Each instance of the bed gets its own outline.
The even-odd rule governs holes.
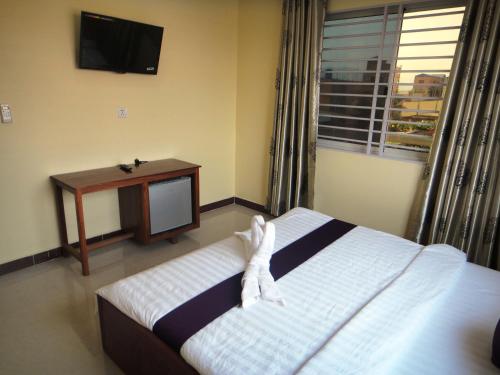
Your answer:
[[[261,373],[342,374],[448,374],[495,374],[499,371],[491,362],[491,339],[500,314],[500,273],[465,262],[463,253],[446,245],[422,246],[393,235],[346,223],[314,211],[298,208],[274,220],[276,227],[276,242],[271,267],[287,303],[285,307],[262,301],[245,311],[232,301],[224,311],[219,308],[225,301],[217,299],[225,295],[219,286],[231,279],[238,279],[246,264],[243,243],[234,236],[97,290],[103,347],[107,354],[128,374],[257,374]],[[284,271],[283,265],[291,259],[303,256],[305,252],[313,254]],[[335,234],[327,243],[322,236],[326,232]]]

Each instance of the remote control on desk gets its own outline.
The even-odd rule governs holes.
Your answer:
[[[125,164],[120,164],[119,167],[121,170],[127,173],[132,173],[132,168],[129,166]]]

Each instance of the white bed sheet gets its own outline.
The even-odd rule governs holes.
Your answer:
[[[500,370],[491,363],[491,348],[494,330],[500,317],[500,272],[476,265],[471,263],[467,263],[457,283],[440,304],[435,312],[427,319],[418,336],[408,347],[397,360],[391,372],[395,375],[436,375],[451,374],[455,375],[490,374],[500,374]]]
[[[448,245],[432,245],[425,247],[404,273],[350,320],[348,324],[327,342],[319,352],[305,364],[299,373],[303,375],[355,374],[388,375],[402,351],[419,334],[426,317],[431,316],[460,276],[466,263],[464,253]]]

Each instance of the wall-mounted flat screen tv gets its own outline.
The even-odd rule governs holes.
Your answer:
[[[81,11],[79,63],[79,68],[114,71],[122,73],[126,72],[148,74],[157,74],[163,33],[163,27],[155,26],[127,20]]]

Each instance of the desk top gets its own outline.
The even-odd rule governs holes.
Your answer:
[[[175,159],[162,159],[164,160],[151,161],[136,167],[131,163],[132,173],[127,173],[123,171],[117,166],[55,175],[50,177],[55,183],[71,190],[90,191],[96,191],[98,187],[106,188],[109,185],[115,185],[132,183],[135,178],[139,180],[144,177],[164,174],[201,167],[198,165]]]

